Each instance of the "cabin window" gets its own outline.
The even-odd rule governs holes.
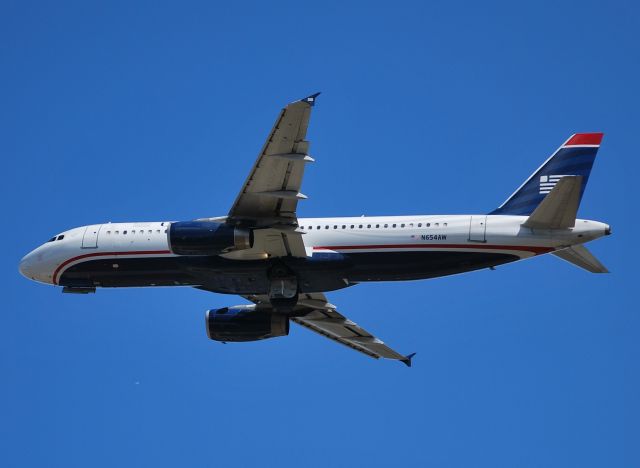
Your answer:
[[[391,225],[393,226],[391,227],[396,228],[397,225],[395,223]]]
[[[363,227],[362,223],[361,225],[360,223],[359,228],[362,229]]]
[[[334,225],[333,229],[337,229],[338,226],[336,225]]]
[[[426,223],[426,227],[430,227],[430,223]]]
[[[381,226],[378,224],[377,223],[375,227],[378,228]]]
[[[405,227],[405,225],[403,222],[400,227],[403,228]]]
[[[325,225],[325,229],[329,229],[329,225]]]
[[[433,224],[437,227],[439,226],[439,223],[437,223]]]
[[[418,227],[422,227],[422,223],[418,223]]]
[[[317,230],[321,229],[321,226],[318,225],[316,228]]]
[[[350,229],[354,229],[355,225],[350,225]]]
[[[346,229],[346,225],[342,225],[342,229]]]
[[[384,228],[388,228],[388,224],[384,224]]]

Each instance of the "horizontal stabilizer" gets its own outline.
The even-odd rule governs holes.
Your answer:
[[[594,273],[607,273],[609,272],[606,267],[599,262],[587,248],[581,245],[577,245],[564,249],[553,252],[554,255],[564,260],[588,271]]]
[[[581,196],[582,176],[564,176],[557,181],[553,188],[544,198],[525,222],[523,225],[533,229],[564,229],[574,227]]]

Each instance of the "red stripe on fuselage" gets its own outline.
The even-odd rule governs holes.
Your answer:
[[[465,244],[379,244],[377,245],[356,245],[334,246],[322,246],[314,247],[314,250],[351,250],[396,249],[434,249],[438,248],[447,249],[479,249],[502,250],[511,250],[532,252],[538,254],[543,253],[547,253],[555,249],[549,247],[527,246],[497,245],[491,245],[481,244],[477,245]]]
[[[113,256],[136,255],[152,255],[169,254],[172,252],[168,250],[162,250],[160,251],[137,251],[115,252],[94,252],[77,256],[69,259],[64,262],[57,267],[53,275],[53,284],[57,284],[58,274],[64,267],[73,262],[84,258],[104,256],[110,257]]]

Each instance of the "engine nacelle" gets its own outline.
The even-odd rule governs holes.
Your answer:
[[[252,341],[288,335],[289,331],[289,320],[287,316],[257,309],[255,305],[243,305],[237,306],[208,310],[205,319],[207,334],[210,339],[225,342],[241,342]]]
[[[185,221],[171,223],[168,234],[170,250],[177,255],[217,255],[235,250],[243,250],[251,248],[253,244],[253,235],[250,230],[237,228],[224,223],[209,221]]]

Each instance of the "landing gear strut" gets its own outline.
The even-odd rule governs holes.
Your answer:
[[[296,275],[288,268],[282,264],[276,264],[271,269],[269,273],[270,284],[269,295],[270,302],[276,312],[283,313],[290,313],[298,302],[298,280]]]

